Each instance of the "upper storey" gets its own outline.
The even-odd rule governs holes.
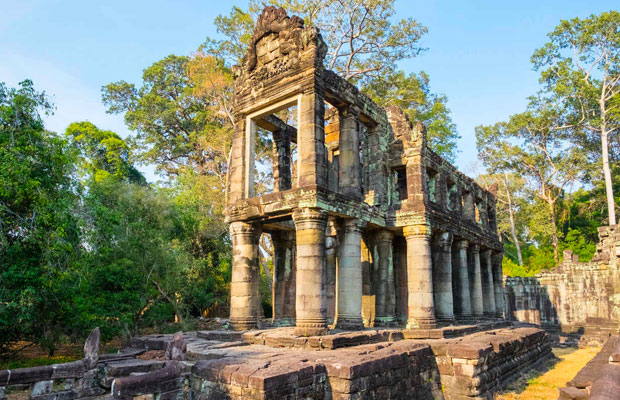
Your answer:
[[[295,207],[318,207],[338,216],[362,218],[372,225],[396,228],[413,224],[428,224],[447,227],[459,225],[470,234],[486,236],[490,242],[497,242],[495,222],[495,196],[484,190],[428,148],[424,126],[420,123],[413,126],[400,109],[395,107],[381,108],[351,84],[332,71],[325,70],[323,62],[327,49],[319,31],[314,27],[306,27],[301,19],[295,16],[289,17],[284,10],[266,6],[259,18],[242,64],[233,69],[235,75],[234,106],[235,130],[230,168],[228,198],[228,220],[263,220],[286,217]]]

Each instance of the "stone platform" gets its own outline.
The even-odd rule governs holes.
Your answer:
[[[368,328],[357,331],[345,331],[334,329],[327,335],[306,337],[294,335],[294,327],[284,327],[259,330],[253,330],[241,333],[239,338],[243,343],[255,345],[263,345],[276,348],[291,348],[311,350],[328,350],[384,342],[393,342],[405,339],[439,339],[460,337],[474,333],[503,328],[511,326],[509,321],[488,321],[475,325],[453,325],[432,329],[412,329],[408,330],[398,329],[382,329]],[[209,336],[214,338],[219,334]],[[199,332],[198,335],[207,335]]]
[[[387,329],[337,333],[323,337],[317,342],[310,338],[305,342],[289,334],[286,328],[241,333],[220,331],[187,333],[183,336],[187,346],[186,359],[191,372],[189,380],[192,391],[196,399],[326,399],[392,398],[396,399],[487,399],[526,370],[545,363],[552,356],[549,338],[544,331],[535,328],[511,327],[472,333],[456,338],[408,340],[402,331]],[[151,349],[164,348],[172,335],[156,335],[132,339],[132,345]]]

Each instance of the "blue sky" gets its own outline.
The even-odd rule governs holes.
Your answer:
[[[72,121],[89,120],[101,128],[113,130],[124,136],[129,134],[121,116],[107,115],[100,99],[100,86],[118,80],[139,83],[143,69],[170,54],[185,55],[196,49],[207,36],[218,36],[212,23],[216,15],[229,12],[233,3],[221,1],[90,1],[28,0],[16,1],[0,0],[0,80],[12,87],[25,78],[32,79],[38,89],[50,94],[57,108],[55,115],[47,119],[47,128],[61,133]],[[414,17],[430,30],[420,43],[429,50],[413,59],[402,62],[401,67],[408,72],[426,71],[430,75],[432,91],[448,95],[448,104],[461,137],[457,165],[465,173],[473,174],[477,171],[474,127],[481,124],[492,124],[524,109],[527,97],[538,90],[537,73],[532,71],[529,59],[534,50],[546,42],[546,35],[563,19],[586,16],[617,8],[617,1],[471,1],[396,1],[398,18]],[[142,168],[153,181],[152,168]],[[237,1],[233,4],[245,7],[247,1]]]

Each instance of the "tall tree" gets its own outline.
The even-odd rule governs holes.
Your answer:
[[[559,243],[556,205],[568,185],[580,179],[587,166],[585,155],[578,147],[569,142],[565,122],[559,110],[549,103],[535,98],[530,101],[530,109],[523,113],[511,116],[508,122],[495,124],[494,126],[480,126],[476,128],[477,145],[480,157],[491,172],[500,173],[507,171],[517,173],[526,178],[533,192],[548,208],[548,234],[552,241],[555,262],[559,262]]]
[[[118,179],[136,183],[145,184],[146,180],[133,164],[130,148],[126,142],[114,132],[101,130],[89,122],[74,122],[67,127],[65,135],[71,139],[73,145],[78,151],[82,171],[97,182],[112,176]]]
[[[111,83],[102,88],[103,102],[108,108],[108,113],[124,113],[126,125],[136,133],[134,143],[137,148],[137,153],[142,161],[155,164],[159,170],[170,178],[177,176],[187,167],[199,174],[213,176],[223,188],[226,172],[227,146],[219,146],[219,138],[222,127],[222,120],[217,116],[206,98],[198,95],[190,78],[188,66],[190,58],[171,55],[155,63],[143,72],[143,85],[138,88],[133,84],[122,81]]]
[[[396,62],[414,57],[424,50],[419,44],[420,39],[428,30],[413,18],[409,18],[397,20],[393,0],[313,0],[309,1],[293,0],[270,0],[270,4],[281,7],[292,13],[302,16],[306,22],[319,28],[328,46],[328,52],[326,58],[326,67],[336,72],[348,81],[363,83],[383,77],[387,72],[396,70]],[[258,2],[254,1],[250,7],[258,12]]]
[[[402,70],[387,75],[384,79],[370,81],[363,91],[378,104],[384,107],[394,105],[403,109],[411,121],[420,121],[424,123],[427,129],[429,147],[448,160],[454,162],[457,151],[457,141],[460,137],[452,120],[450,111],[447,107],[447,96],[433,93],[430,89],[430,80],[428,75],[424,72],[406,75]]]
[[[593,141],[600,141],[600,154],[606,191],[607,206],[610,226],[616,224],[615,205],[609,156],[610,140],[616,140],[620,126],[620,12],[611,11],[581,19],[563,20],[549,35],[549,42],[535,52],[532,61],[536,69],[541,71],[541,80],[548,92],[562,102],[571,115],[571,123],[583,129],[583,135],[574,135],[585,148],[591,147]]]
[[[218,16],[215,21],[216,29],[226,38],[222,40],[207,38],[204,47],[208,53],[225,58],[228,62],[239,64],[243,57],[254,28],[256,18],[265,4],[284,8],[288,12],[304,18],[305,22],[318,27],[329,49],[326,58],[327,68],[333,70],[346,79],[355,82],[361,82],[382,77],[387,72],[396,70],[396,62],[417,56],[423,49],[418,43],[420,39],[427,31],[425,27],[412,18],[395,20],[394,0],[313,0],[309,1],[289,0],[270,0],[266,3],[252,0],[247,11],[235,6],[228,16]]]
[[[20,83],[20,88],[8,88],[0,82],[0,353],[17,340],[28,340],[42,344],[52,352],[56,341],[64,329],[70,302],[68,296],[72,288],[66,280],[79,254],[80,241],[78,219],[74,212],[77,207],[77,195],[79,191],[73,178],[75,155],[65,139],[45,130],[41,115],[51,113],[53,107],[45,94],[36,91],[32,82],[27,80]]]
[[[479,175],[477,180],[487,189],[494,185],[497,187],[497,223],[500,236],[501,237],[508,232],[515,247],[517,261],[519,266],[523,266],[523,258],[517,225],[523,225],[517,219],[517,215],[520,210],[519,204],[521,199],[516,196],[522,192],[525,183],[523,178],[515,174],[509,174],[506,170],[502,173],[496,174],[487,174]]]

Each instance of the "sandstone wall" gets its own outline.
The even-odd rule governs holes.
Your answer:
[[[591,262],[579,262],[577,256],[565,250],[563,262],[551,272],[542,273],[534,277],[527,278],[519,277],[509,277],[505,279],[505,314],[507,319],[535,324],[550,328],[558,328],[565,332],[575,332],[591,336],[606,336],[617,333],[620,322],[620,275],[618,259],[620,255],[620,228],[616,226],[599,227],[599,242],[595,256]]]

